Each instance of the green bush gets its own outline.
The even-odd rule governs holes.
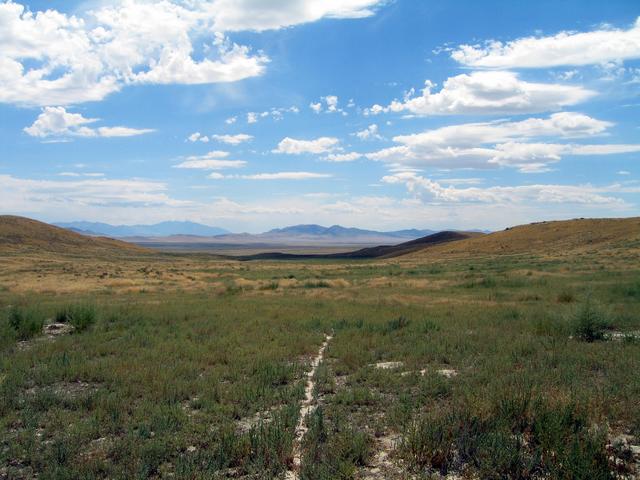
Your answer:
[[[573,318],[571,324],[574,337],[587,342],[591,342],[604,339],[606,330],[612,326],[610,322],[602,311],[594,307],[590,301],[587,301],[576,313]]]
[[[96,318],[96,310],[94,306],[90,304],[76,304],[72,305],[69,305],[55,313],[55,321],[59,323],[68,323],[73,326],[76,332],[80,332],[85,330],[95,322]]]
[[[406,327],[411,323],[410,319],[409,319],[402,315],[401,315],[396,318],[389,321],[387,323],[385,331],[388,333],[395,331],[400,330]]]
[[[559,293],[556,299],[558,303],[573,303],[575,300],[575,295],[571,292],[566,290]]]
[[[19,340],[27,340],[42,332],[45,318],[43,314],[39,310],[32,307],[14,307],[9,311],[8,322],[11,328],[15,331],[16,335]]]

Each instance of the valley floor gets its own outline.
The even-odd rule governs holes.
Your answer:
[[[371,262],[230,262],[202,255],[142,254],[128,258],[55,256],[33,253],[0,256],[0,478],[82,479],[87,478],[283,478],[290,469],[303,479],[514,478],[638,478],[640,451],[640,249],[637,244],[610,248],[584,249],[574,253],[459,256],[445,254]],[[314,376],[313,407],[304,422],[308,430],[297,447],[296,427],[312,360],[328,335],[332,336]],[[301,467],[294,465],[295,450],[300,449]]]

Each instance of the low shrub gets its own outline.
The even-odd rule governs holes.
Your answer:
[[[45,318],[41,311],[33,307],[14,307],[9,311],[8,318],[8,323],[15,332],[16,335],[19,340],[27,340],[42,332]]]
[[[571,322],[572,332],[575,338],[588,342],[592,342],[604,339],[606,331],[611,327],[611,323],[604,313],[600,310],[593,306],[592,302],[588,301],[578,309]]]
[[[55,321],[59,323],[68,323],[73,326],[76,332],[80,332],[85,330],[95,322],[96,318],[96,310],[94,306],[90,304],[76,304],[72,305],[69,305],[56,312],[55,317]]]
[[[566,290],[564,291],[563,291],[558,294],[556,299],[558,303],[571,303],[575,302],[575,295],[571,292]]]
[[[411,322],[411,320],[401,314],[400,316],[387,322],[385,330],[388,333],[396,331],[403,329],[408,326]]]

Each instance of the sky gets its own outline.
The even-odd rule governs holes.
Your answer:
[[[84,220],[123,224],[146,224],[169,220],[189,220],[245,233],[302,223],[334,224],[382,230],[409,228],[497,229],[535,221],[584,217],[624,217],[640,215],[640,3],[636,0],[538,0],[534,2],[455,0],[45,0],[28,2],[0,1],[0,214],[22,215],[50,222]]]

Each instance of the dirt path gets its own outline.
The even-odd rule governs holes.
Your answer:
[[[325,340],[321,346],[316,356],[312,359],[311,368],[307,373],[307,381],[305,387],[305,396],[300,406],[299,417],[296,427],[296,434],[293,447],[293,459],[292,466],[287,472],[285,476],[285,480],[294,480],[300,477],[298,473],[300,469],[302,456],[302,442],[308,430],[306,422],[306,417],[315,410],[316,406],[313,395],[313,391],[315,386],[314,377],[318,367],[323,360],[325,351],[329,343],[333,337],[332,335],[326,335]]]

